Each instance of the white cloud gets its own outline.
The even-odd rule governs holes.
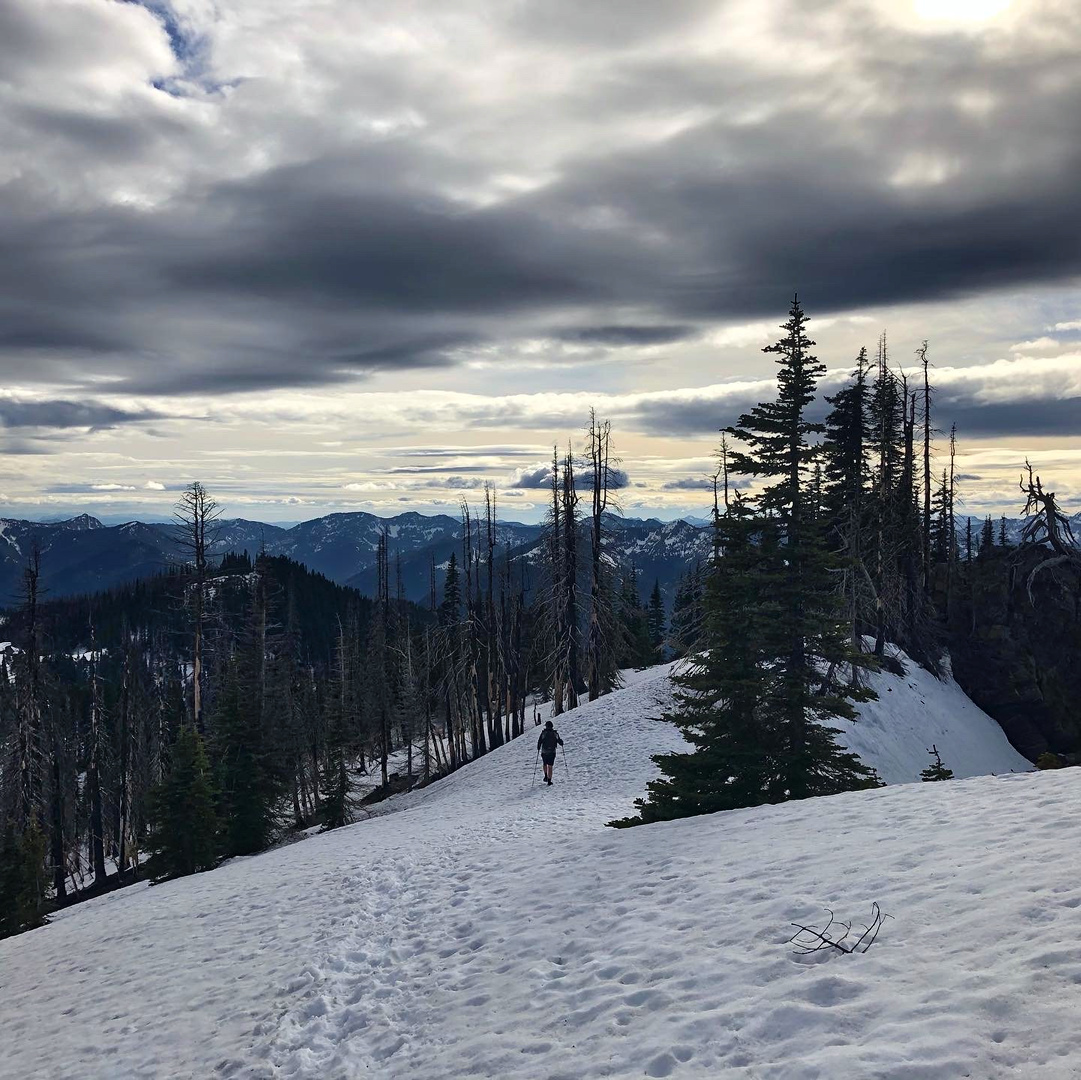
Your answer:
[[[987,364],[937,369],[934,382],[941,392],[947,392],[953,399],[966,401],[976,405],[1013,404],[1042,399],[1060,400],[1081,397],[1081,353],[1070,353],[1054,357],[1019,356],[1012,359],[1001,359]]]
[[[1010,346],[1010,351],[1016,353],[1023,353],[1041,351],[1047,351],[1061,348],[1060,342],[1050,337],[1044,336],[1035,339],[1016,343]]]
[[[147,480],[143,489],[153,491],[166,491],[166,486],[158,481]]]

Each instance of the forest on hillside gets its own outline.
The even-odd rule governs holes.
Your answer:
[[[830,717],[850,717],[869,692],[862,671],[889,662],[888,641],[932,671],[976,682],[1002,623],[1026,637],[1025,657],[1053,672],[1074,665],[1031,644],[1041,638],[1040,611],[1061,620],[1060,650],[1076,654],[1080,563],[1067,516],[1031,469],[1021,480],[1028,524],[1016,545],[1001,522],[957,526],[956,432],[940,450],[926,342],[914,379],[893,366],[884,335],[873,358],[862,349],[846,385],[827,399],[824,423],[808,418],[825,368],[812,353],[803,308],[794,300],[782,337],[765,351],[777,358],[777,393],[724,430],[716,458],[710,558],[681,577],[668,612],[659,587],[612,557],[609,521],[618,508],[619,473],[610,424],[591,413],[582,449],[554,449],[539,558],[524,558],[499,541],[496,496],[487,488],[482,508],[462,504],[462,548],[430,567],[427,602],[406,601],[389,535],[379,535],[373,596],[336,584],[282,556],[243,552],[213,555],[221,509],[201,482],[192,483],[178,503],[176,525],[185,558],[167,572],[96,595],[50,600],[41,590],[41,552],[28,557],[19,604],[6,613],[0,662],[0,935],[38,924],[51,909],[143,876],[159,879],[209,869],[225,857],[259,852],[300,829],[340,827],[365,813],[358,789],[370,800],[434,780],[522,734],[545,712],[558,715],[617,687],[620,670],[684,656],[673,720],[689,738],[689,752],[658,757],[663,774],[627,824],[875,785],[875,775],[834,743]],[[1035,751],[1072,749],[1049,718]],[[1071,674],[1059,674],[1055,700],[1069,700]]]

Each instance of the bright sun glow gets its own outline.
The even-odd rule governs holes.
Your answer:
[[[1012,0],[912,0],[913,11],[919,18],[930,21],[965,23],[975,23],[987,21],[1003,13],[1011,6]]]

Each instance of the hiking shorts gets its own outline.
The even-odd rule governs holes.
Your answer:
[[[554,750],[549,752],[542,752],[541,757],[543,764],[548,765],[554,765],[556,754]]]

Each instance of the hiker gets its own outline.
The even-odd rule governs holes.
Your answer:
[[[563,741],[554,727],[552,721],[548,720],[538,739],[538,748],[543,763],[544,775],[544,780],[549,786],[553,784],[552,776],[556,753],[556,746],[563,746]]]

